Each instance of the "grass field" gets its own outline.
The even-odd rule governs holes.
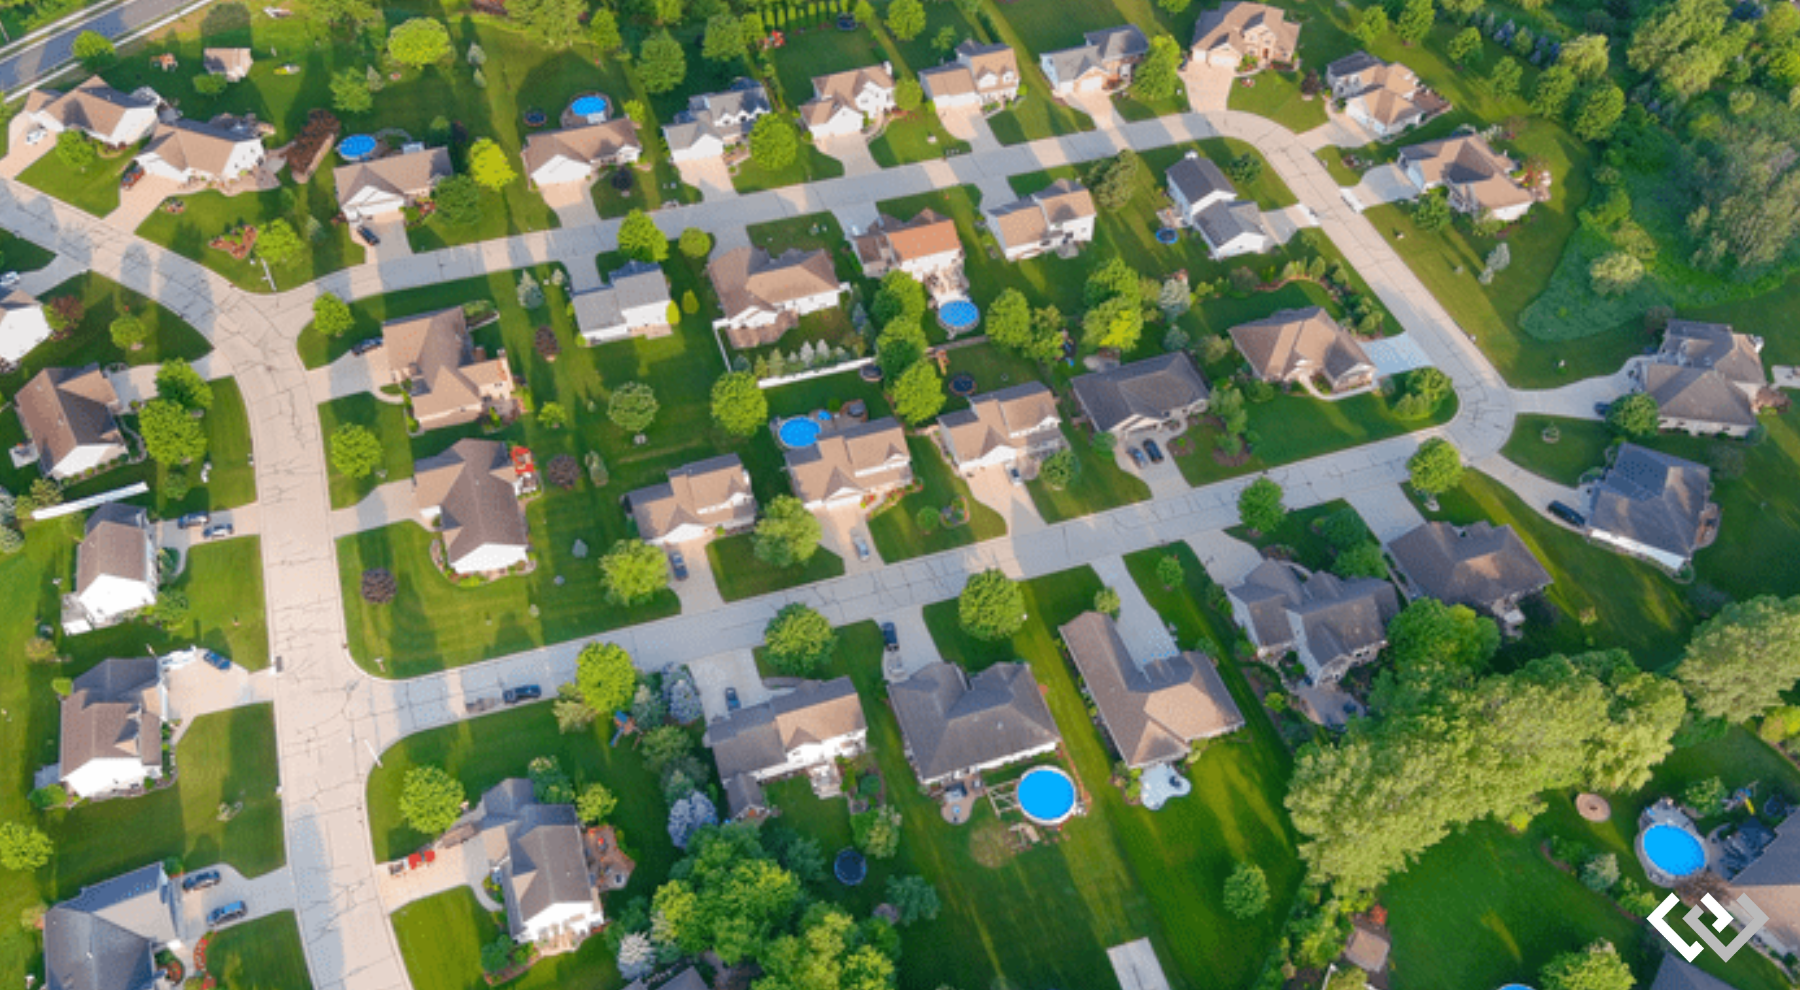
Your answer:
[[[1120,468],[1113,454],[1095,449],[1090,435],[1065,423],[1063,427],[1064,435],[1079,464],[1076,480],[1064,490],[1055,490],[1040,478],[1027,483],[1028,491],[1038,511],[1048,523],[1055,523],[1150,499],[1149,485],[1139,477]]]
[[[806,564],[785,568],[774,568],[756,559],[752,549],[752,533],[713,539],[707,546],[707,559],[721,594],[725,601],[735,601],[842,576],[846,570],[839,555],[820,547]],[[689,562],[690,569],[699,563]]]
[[[778,170],[765,169],[749,158],[737,165],[731,176],[733,187],[742,195],[786,186],[803,184],[841,177],[844,173],[844,164],[821,151],[808,141],[802,140],[794,162],[785,168]]]
[[[361,478],[351,478],[332,467],[329,477],[332,508],[343,508],[353,506],[381,485],[410,478],[413,473],[412,442],[406,431],[406,412],[402,406],[363,393],[331,400],[318,406],[322,432],[329,453],[330,438],[341,427],[354,424],[369,428],[380,439],[385,461],[377,473]]]
[[[286,911],[231,926],[212,936],[207,953],[208,973],[230,990],[311,990],[312,986],[294,912]]]
[[[1176,454],[1177,463],[1189,484],[1198,486],[1397,436],[1450,421],[1458,407],[1454,395],[1445,401],[1433,416],[1423,419],[1405,419],[1395,414],[1386,397],[1370,392],[1333,402],[1299,392],[1277,396],[1268,402],[1248,405],[1252,456],[1242,465],[1225,466],[1212,456],[1220,437],[1212,426],[1196,426],[1183,435],[1192,444],[1189,452]]]
[[[932,439],[911,436],[908,440],[914,476],[922,487],[920,491],[907,495],[892,507],[868,519],[868,527],[876,548],[885,562],[890,563],[972,544],[1005,535],[1007,526],[997,512],[973,497],[967,483],[958,475]],[[927,530],[919,526],[917,516],[921,510],[941,511],[958,498],[967,506],[968,518],[964,524],[951,527],[943,525],[941,518]]]

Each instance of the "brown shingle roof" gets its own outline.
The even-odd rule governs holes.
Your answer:
[[[475,361],[463,310],[458,306],[383,323],[383,346],[379,352],[387,363],[390,378],[412,382],[413,415],[426,427],[470,421],[480,415],[484,393],[497,392],[510,397],[512,377],[504,358]]]
[[[969,408],[940,416],[938,422],[958,461],[978,460],[1001,446],[1024,447],[1036,438],[1028,432],[1045,421],[1057,417],[1055,397],[1041,382],[1032,382],[977,396],[971,400]]]
[[[448,149],[440,147],[393,155],[372,161],[353,164],[336,168],[332,175],[340,204],[350,202],[363,188],[374,187],[393,194],[413,198],[428,195],[436,181],[454,174]]]
[[[846,676],[823,682],[806,681],[793,691],[769,701],[733,712],[724,720],[708,726],[704,743],[713,753],[722,781],[744,773],[754,774],[779,768],[787,762],[788,754],[799,747],[866,731],[866,722],[860,700],[851,679]]]
[[[1128,766],[1136,768],[1183,758],[1194,741],[1232,732],[1244,724],[1244,718],[1208,656],[1194,652],[1139,662],[1131,657],[1111,617],[1089,610],[1061,627],[1060,633],[1118,751]]]
[[[61,702],[59,768],[64,778],[96,759],[136,759],[145,767],[161,766],[161,708],[159,663],[153,656],[108,659],[74,680],[72,692]]]
[[[1484,520],[1460,529],[1446,522],[1428,522],[1391,541],[1388,549],[1407,576],[1424,594],[1446,603],[1488,609],[1500,602],[1539,591],[1551,584],[1551,576],[1509,526],[1494,527]]]
[[[1644,391],[1656,400],[1660,415],[1665,418],[1687,420],[1703,424],[1750,429],[1758,423],[1752,399],[1737,385],[1716,370],[1657,363],[1645,365],[1643,372]]]
[[[753,500],[731,507],[717,508],[737,496],[751,494],[751,481],[737,454],[727,454],[669,470],[667,482],[631,492],[627,497],[641,538],[655,540],[685,525],[730,526],[754,519],[756,508]]]
[[[141,582],[155,569],[151,546],[147,538],[149,531],[146,509],[114,501],[96,508],[86,522],[84,537],[77,551],[76,594],[85,593],[100,577],[109,576]]]
[[[441,529],[452,564],[487,545],[529,547],[528,525],[515,488],[517,475],[506,445],[493,441],[463,438],[442,454],[415,462],[415,505],[422,514],[431,508],[441,511]]]
[[[1230,334],[1237,347],[1259,377],[1266,381],[1285,381],[1302,374],[1323,373],[1335,386],[1346,374],[1373,366],[1362,346],[1319,306],[1304,309],[1281,310],[1263,319],[1231,327]]]
[[[233,152],[242,144],[262,145],[255,133],[234,133],[226,129],[181,118],[172,123],[158,123],[140,155],[154,154],[178,170],[192,170],[216,178],[223,176]]]
[[[1409,146],[1399,152],[1401,166],[1415,163],[1428,185],[1440,183],[1464,189],[1484,210],[1493,211],[1531,201],[1531,194],[1511,178],[1513,164],[1510,159],[1498,153],[1479,135],[1460,135],[1451,138]]]
[[[1279,51],[1291,54],[1296,48],[1300,25],[1287,20],[1282,9],[1259,3],[1245,2],[1228,2],[1218,9],[1204,12],[1196,23],[1193,48],[1204,51],[1227,45],[1242,55],[1261,48],[1246,41],[1246,34],[1257,35],[1264,31],[1272,34],[1274,47]]]
[[[1079,402],[1097,431],[1110,432],[1141,420],[1163,420],[1209,398],[1209,392],[1204,379],[1185,352],[1174,352],[1126,364],[1113,369],[1079,376],[1070,383]]]
[[[812,504],[849,491],[871,491],[904,481],[910,472],[910,453],[903,429],[893,417],[886,417],[818,438],[813,446],[787,451],[784,456],[796,495],[805,503]]]
[[[897,259],[902,262],[959,250],[961,246],[954,221],[927,208],[910,221],[902,224],[889,217],[882,217],[882,228]]]
[[[68,128],[87,130],[99,134],[110,135],[120,123],[127,111],[152,106],[151,102],[113,88],[98,76],[92,76],[67,93],[44,89],[36,90],[27,98],[25,111],[45,114]]]
[[[204,48],[203,53],[203,67],[206,72],[241,77],[249,72],[254,62],[254,56],[250,48]]]
[[[117,394],[96,363],[75,369],[47,368],[32,378],[15,396],[18,414],[27,433],[39,447],[41,461],[47,470],[53,469],[78,447],[103,444],[120,445],[123,440],[111,410],[120,404]]]
[[[928,665],[904,681],[889,685],[890,698],[920,780],[931,781],[974,767],[1007,761],[1060,742],[1060,734],[1030,669],[1025,664],[1005,662],[992,665],[970,679],[955,665],[941,662]]]
[[[715,258],[707,269],[727,318],[734,318],[754,308],[777,310],[781,305],[837,289],[838,283],[830,254],[822,249],[809,252],[793,249],[773,258],[762,248],[740,247]]]
[[[562,130],[534,133],[528,137],[522,155],[527,174],[534,173],[559,156],[592,165],[612,161],[628,148],[642,149],[635,125],[627,118],[622,117],[610,121]]]

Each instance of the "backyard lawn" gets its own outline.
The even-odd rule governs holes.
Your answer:
[[[908,437],[914,475],[921,488],[868,520],[868,529],[884,562],[889,563],[981,542],[1006,535],[1006,524],[996,511],[972,497],[968,484],[957,474],[935,442],[927,437]],[[967,521],[956,525],[946,525],[941,514],[959,500],[966,509]],[[939,516],[934,522],[928,518],[933,512]],[[920,526],[923,519],[931,525]]]
[[[342,426],[353,424],[364,426],[374,432],[381,442],[385,465],[377,473],[355,480],[333,468],[328,472],[333,509],[353,506],[381,485],[410,478],[413,473],[412,442],[406,431],[406,412],[401,405],[384,401],[367,392],[331,400],[318,405],[322,434],[329,450],[330,437]]]
[[[752,547],[753,534],[746,533],[712,540],[707,544],[707,559],[721,595],[725,601],[735,601],[839,577],[845,573],[844,563],[838,555],[820,546],[805,564],[782,568],[772,567],[755,558]]]
[[[1378,393],[1366,393],[1331,402],[1297,391],[1291,394],[1279,394],[1269,402],[1248,404],[1251,456],[1241,465],[1223,465],[1214,455],[1220,434],[1210,423],[1192,428],[1172,444],[1177,464],[1190,485],[1198,486],[1271,468],[1405,434],[1447,422],[1454,417],[1458,403],[1453,393],[1430,418],[1406,419],[1396,415],[1387,399]]]
[[[295,914],[291,911],[284,911],[246,922],[236,924],[211,936],[206,953],[207,973],[232,990],[312,990]]]

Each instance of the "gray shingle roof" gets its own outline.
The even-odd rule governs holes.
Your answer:
[[[516,936],[523,931],[525,923],[556,904],[591,903],[596,896],[586,859],[579,820],[573,806],[538,804],[530,781],[524,778],[508,778],[486,791],[475,809],[458,822],[471,824],[481,833],[483,846],[491,859],[507,858],[503,884],[511,932]]]
[[[1664,954],[1663,961],[1649,990],[1735,990],[1731,985],[1687,962],[1674,952]]]
[[[1497,603],[1541,590],[1552,582],[1549,574],[1510,526],[1495,527],[1484,520],[1460,529],[1446,522],[1428,522],[1391,541],[1389,550],[1401,568],[1423,593],[1442,602],[1490,609]]]
[[[1800,944],[1800,817],[1791,817],[1776,827],[1776,836],[1750,864],[1729,881],[1732,898],[1745,893],[1770,917],[1765,930],[1791,947]]]
[[[1302,582],[1292,565],[1270,559],[1257,567],[1230,594],[1247,605],[1261,647],[1279,649],[1299,641],[1293,631],[1296,625],[1303,634],[1309,652],[1326,675],[1339,674],[1353,655],[1386,643],[1386,623],[1399,611],[1398,596],[1391,582],[1372,578],[1343,579],[1327,572],[1314,572]]]
[[[155,984],[150,952],[177,939],[177,899],[159,864],[153,864],[83,889],[80,895],[52,908],[44,917],[44,946],[48,990],[145,990]]]
[[[970,679],[955,665],[937,662],[922,669],[904,681],[890,685],[890,697],[920,780],[931,781],[978,766],[1005,761],[1060,742],[1060,734],[1029,667],[1018,663],[997,663]]]
[[[1227,203],[1214,203],[1201,211],[1194,217],[1195,223],[1207,242],[1215,248],[1224,246],[1237,237],[1247,234],[1268,238],[1267,231],[1262,222],[1260,208],[1254,203],[1247,200]]]
[[[1347,77],[1387,64],[1365,51],[1360,50],[1331,62],[1326,69],[1327,79],[1334,79]]]
[[[1208,656],[1193,652],[1141,662],[1130,655],[1111,617],[1090,610],[1060,628],[1060,633],[1117,748],[1129,767],[1143,767],[1184,757],[1193,742],[1235,730],[1244,724],[1244,718]]]
[[[1710,469],[1693,462],[1628,443],[1621,445],[1611,468],[1594,488],[1588,520],[1589,528],[1623,536],[1643,545],[1688,558],[1700,545],[1708,514],[1710,483]]]
[[[1691,367],[1713,369],[1735,383],[1760,386],[1768,383],[1760,355],[1761,341],[1748,335],[1735,333],[1730,325],[1671,319],[1666,329],[1664,341],[1657,355],[1657,361]]]
[[[1223,171],[1210,159],[1196,154],[1191,154],[1178,161],[1166,170],[1165,177],[1169,186],[1180,191],[1184,199],[1190,203],[1196,203],[1215,193],[1222,192],[1233,198],[1237,196],[1235,188]]]
[[[1750,397],[1740,387],[1718,371],[1709,368],[1687,367],[1658,363],[1645,365],[1643,373],[1644,391],[1656,400],[1660,416],[1666,419],[1684,420],[1719,428],[1751,429],[1757,424],[1757,417]]]
[[[1207,399],[1210,394],[1205,381],[1186,353],[1176,352],[1141,360],[1106,371],[1092,373],[1075,378],[1071,384],[1079,402],[1098,431],[1113,431],[1116,427],[1138,418],[1161,420]]]
[[[1056,79],[1064,82],[1071,81],[1090,71],[1114,71],[1121,61],[1142,58],[1149,48],[1148,40],[1136,25],[1124,25],[1118,27],[1089,32],[1084,35],[1085,44],[1078,47],[1044,54],[1051,64]]]

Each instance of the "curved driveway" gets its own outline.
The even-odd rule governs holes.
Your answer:
[[[206,335],[233,367],[248,407],[264,521],[263,555],[272,655],[277,659],[276,714],[288,859],[303,942],[316,990],[400,990],[410,985],[378,894],[365,805],[365,782],[380,752],[407,734],[464,718],[460,699],[525,675],[553,682],[571,676],[574,642],[402,682],[372,679],[348,655],[315,393],[294,347],[316,293],[328,290],[350,299],[547,261],[591,268],[595,254],[615,248],[618,221],[518,236],[360,266],[278,295],[248,294],[190,261],[19,184],[0,180],[0,225],[169,306]],[[1223,134],[1256,144],[1413,339],[1454,379],[1462,404],[1448,425],[1272,470],[1295,506],[1393,486],[1405,477],[1404,462],[1425,435],[1446,434],[1472,462],[1496,456],[1514,420],[1514,396],[1485,358],[1368,222],[1342,204],[1336,184],[1293,134],[1258,116],[1220,112],[1181,115],[888,170],[654,213],[670,235],[690,225],[715,232],[800,213],[868,206],[879,200],[964,183],[1000,190],[1008,176],[1113,154],[1123,141],[1142,149]],[[1008,538],[607,634],[652,669],[756,643],[768,617],[787,601],[807,601],[839,623],[952,597],[969,571],[993,565],[1030,577],[1234,524],[1240,478],[1049,527],[1016,544]]]

